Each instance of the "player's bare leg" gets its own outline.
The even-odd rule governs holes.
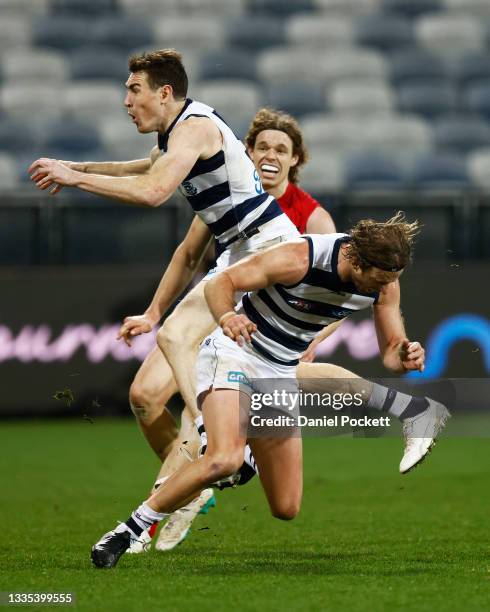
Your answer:
[[[302,441],[300,435],[295,437],[257,438],[249,441],[253,453],[258,466],[260,479],[266,495],[272,515],[282,520],[291,520],[298,514],[301,505],[303,482],[302,453]]]
[[[177,391],[177,387],[171,369],[159,348],[155,347],[147,356],[136,375],[129,392],[130,404],[139,426],[152,449],[163,463],[175,445],[178,431],[174,418],[166,408],[166,404]]]
[[[197,407],[195,385],[195,368],[200,344],[204,338],[216,328],[216,324],[208,308],[204,295],[204,288],[205,282],[201,281],[182,301],[164,323],[157,336],[157,341],[173,371],[181,395],[193,418],[197,418],[199,414]]]
[[[231,390],[219,390],[206,393],[202,403],[203,418],[208,432],[208,446],[205,454],[200,460],[188,463],[168,478],[147,501],[140,505],[127,521],[106,534],[92,548],[92,560],[97,567],[114,567],[122,554],[130,547],[131,541],[136,539],[156,521],[161,521],[170,513],[180,508],[196,497],[209,484],[231,475],[239,469],[243,461],[246,438],[242,433],[246,424],[240,421],[249,415],[241,415],[239,402],[241,393]]]

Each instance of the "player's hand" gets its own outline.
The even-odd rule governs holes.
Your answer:
[[[312,363],[315,359],[316,355],[316,346],[317,345],[312,342],[303,354],[300,360],[302,362],[308,363]]]
[[[158,322],[151,318],[150,316],[144,314],[142,315],[135,315],[126,317],[117,334],[117,340],[123,339],[128,346],[132,346],[132,339],[141,334],[151,332],[154,327]]]
[[[419,342],[410,342],[408,339],[404,339],[401,344],[399,350],[399,355],[402,366],[407,371],[417,370],[423,373],[425,366],[425,350]]]
[[[221,326],[224,334],[236,342],[239,346],[243,346],[245,342],[250,343],[251,341],[251,335],[257,330],[257,326],[253,323],[243,314],[236,314],[226,319]]]
[[[32,163],[28,170],[32,180],[40,190],[44,190],[52,187],[50,192],[53,196],[60,191],[62,186],[67,185],[67,186],[74,185],[76,180],[76,173],[69,165],[62,161],[48,158],[41,158]]]

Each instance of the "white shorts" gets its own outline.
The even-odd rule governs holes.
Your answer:
[[[280,216],[262,225],[259,232],[247,240],[238,240],[235,242],[219,256],[216,262],[216,266],[209,271],[203,280],[207,280],[212,276],[226,269],[230,266],[248,256],[275,245],[289,240],[301,237],[296,228],[288,218],[284,219]]]
[[[230,389],[244,392],[251,397],[253,393],[272,392],[273,388],[279,387],[293,393],[297,393],[296,366],[287,366],[275,363],[267,359],[254,350],[248,343],[241,347],[223,333],[221,328],[218,328],[204,340],[201,345],[197,363],[197,396],[213,388],[218,389]]]

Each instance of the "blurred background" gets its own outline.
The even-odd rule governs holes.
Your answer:
[[[131,208],[66,188],[55,199],[34,189],[26,169],[40,155],[70,160],[120,160],[147,157],[157,135],[139,135],[122,106],[129,54],[171,46],[182,52],[190,80],[189,96],[215,107],[242,138],[258,107],[266,103],[298,117],[312,158],[301,173],[301,186],[313,194],[332,215],[341,232],[363,217],[384,219],[401,209],[424,224],[413,268],[404,275],[402,304],[410,338],[424,342],[428,351],[425,377],[488,377],[490,370],[490,2],[486,0],[0,0],[0,377],[2,384],[0,416],[130,414],[126,397],[131,380],[154,341],[154,336],[139,338],[132,350],[114,341],[122,317],[143,312],[172,253],[192,219],[190,207],[177,196],[156,211]],[[382,376],[373,324],[365,315],[343,325],[319,350],[318,359],[331,360],[364,375]]]

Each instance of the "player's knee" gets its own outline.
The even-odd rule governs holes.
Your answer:
[[[298,514],[300,510],[300,500],[287,500],[271,507],[271,512],[274,517],[280,520],[289,521],[294,519]]]
[[[130,406],[135,416],[140,420],[144,421],[156,418],[163,408],[165,404],[165,398],[162,398],[160,393],[146,385],[138,381],[133,381],[129,393]]]
[[[220,453],[215,453],[208,456],[204,455],[207,464],[206,475],[206,479],[210,482],[214,482],[232,475],[239,470],[243,462],[243,448],[239,451],[224,454]]]

